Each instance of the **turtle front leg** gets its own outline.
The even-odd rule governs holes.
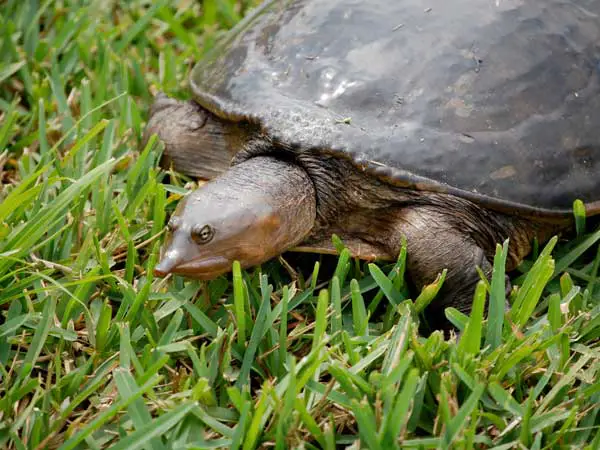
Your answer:
[[[487,277],[491,276],[492,266],[484,251],[466,231],[459,230],[448,215],[433,207],[418,207],[402,210],[396,225],[399,240],[402,235],[406,236],[408,246],[407,261],[407,272],[409,279],[417,290],[434,281],[443,270],[447,268],[447,274],[442,288],[426,312],[427,317],[435,328],[447,328],[448,324],[444,314],[444,308],[451,306],[466,314],[470,313],[475,288],[480,278],[476,267],[480,267]]]
[[[245,141],[244,131],[236,124],[223,121],[205,110],[194,101],[179,101],[160,93],[156,97],[150,111],[150,116],[143,137],[142,146],[145,146],[151,135],[156,134],[165,143],[165,150],[160,164],[165,168],[171,166],[176,171],[188,176],[207,180],[212,179],[224,172],[229,168],[233,155],[239,150]]]

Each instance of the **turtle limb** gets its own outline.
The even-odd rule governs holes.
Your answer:
[[[443,270],[447,269],[445,281],[437,297],[429,307],[426,315],[435,327],[448,324],[444,315],[444,308],[451,306],[466,314],[470,313],[475,288],[480,278],[477,268],[481,268],[486,277],[491,277],[492,266],[483,248],[466,232],[458,229],[447,217],[447,213],[439,212],[436,208],[422,207],[403,210],[397,223],[398,235],[406,237],[408,246],[407,261],[407,275],[417,291],[433,281]]]
[[[194,101],[179,101],[171,98],[160,92],[156,97],[150,111],[150,115],[143,139],[144,147],[151,135],[156,134],[165,143],[165,150],[160,164],[164,168],[172,167],[176,171],[188,176],[207,180],[216,177],[229,168],[232,157],[239,149],[243,143],[241,138],[244,134],[239,125],[222,121],[206,111]]]

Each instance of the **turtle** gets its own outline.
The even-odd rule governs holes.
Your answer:
[[[600,2],[589,0],[502,1],[498,0],[369,0],[269,0],[257,7],[196,64],[189,75],[190,100],[179,101],[158,93],[151,109],[145,137],[155,134],[165,143],[163,165],[208,181],[182,199],[168,222],[168,237],[154,272],[158,277],[172,273],[208,281],[230,271],[234,260],[246,268],[258,265],[289,250],[336,253],[331,237],[336,233],[354,257],[367,260],[394,260],[406,241],[408,282],[415,289],[423,288],[447,268],[446,279],[431,308],[453,307],[468,313],[474,289],[480,278],[478,268],[489,277],[497,244],[509,239],[506,271],[514,270],[530,252],[533,244],[573,230],[573,201],[582,200],[587,216],[600,214]]]

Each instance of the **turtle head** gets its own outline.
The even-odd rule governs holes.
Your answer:
[[[259,264],[269,258],[276,251],[270,244],[281,230],[279,227],[280,219],[270,205],[244,202],[242,198],[231,196],[225,198],[217,193],[208,185],[195,191],[181,201],[168,224],[169,236],[162,259],[155,269],[155,274],[162,276],[172,272],[194,278],[211,279],[230,270],[233,262],[237,260],[244,268]]]
[[[300,242],[309,232],[313,226],[316,214],[314,190],[307,174],[296,166],[267,157],[257,157],[235,166],[221,176],[207,183],[184,198],[180,203],[168,224],[169,234],[161,259],[153,272],[158,276],[164,276],[170,273],[177,273],[191,278],[212,279],[231,270],[232,263],[237,260],[245,268],[260,264],[277,255]]]

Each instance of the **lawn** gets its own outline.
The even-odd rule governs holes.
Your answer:
[[[404,281],[405,251],[395,264],[379,265],[354,262],[344,249],[334,260],[305,256],[306,273],[293,271],[282,259],[247,272],[235,267],[232,275],[209,282],[154,278],[152,274],[164,236],[164,223],[182,196],[194,187],[194,181],[158,168],[162,145],[155,138],[143,147],[141,137],[153,95],[160,90],[177,97],[186,97],[186,77],[196,61],[251,7],[251,3],[228,0],[197,1],[3,0],[0,9],[0,449],[166,449],[347,448],[390,449],[395,448],[600,449],[600,232],[578,215],[578,235],[572,241],[556,240],[540,246],[512,277],[511,309],[484,320],[484,302],[494,311],[504,311],[504,247],[499,243],[492,280],[480,283],[474,295],[474,311],[469,318],[450,308],[446,314],[462,332],[462,337],[419,332],[425,306],[434,299],[435,284],[411,299]]]

